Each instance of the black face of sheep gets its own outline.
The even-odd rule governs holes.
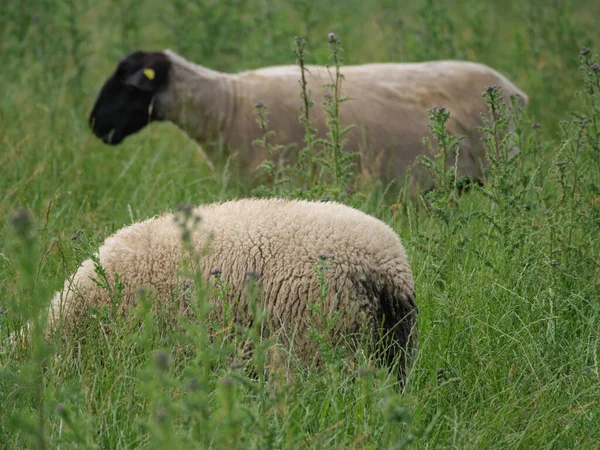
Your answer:
[[[117,145],[130,135],[137,132],[153,120],[160,120],[159,112],[153,108],[153,98],[156,93],[166,89],[169,79],[169,71],[171,64],[166,55],[161,52],[148,53],[140,51],[136,51],[123,58],[119,63],[116,70],[105,83],[100,92],[89,118],[89,122],[94,134],[108,144]]]

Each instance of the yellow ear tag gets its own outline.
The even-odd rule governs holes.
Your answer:
[[[151,68],[147,68],[143,70],[144,75],[150,80],[153,80],[155,77],[155,71]]]

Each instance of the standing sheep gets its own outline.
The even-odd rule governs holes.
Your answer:
[[[364,333],[367,337],[377,339],[382,335],[386,337],[388,362],[400,355],[399,378],[404,381],[407,354],[417,346],[417,309],[414,302],[414,281],[407,257],[399,238],[391,228],[375,218],[342,204],[274,199],[247,199],[201,206],[188,211],[191,217],[200,217],[198,225],[188,230],[189,241],[200,256],[196,268],[204,279],[215,279],[210,275],[219,272],[220,281],[231,287],[228,300],[233,302],[232,311],[239,320],[248,319],[242,293],[248,272],[257,273],[262,286],[259,302],[268,313],[267,327],[270,332],[281,331],[282,338],[293,335],[293,347],[300,361],[309,362],[316,354],[308,335],[308,330],[315,316],[309,304],[314,303],[328,316],[340,314],[334,333],[339,338]],[[117,272],[124,287],[118,310],[123,313],[135,304],[137,288],[148,288],[157,295],[157,302],[179,301],[177,294],[185,283],[178,270],[185,255],[180,221],[176,222],[177,215],[170,213],[123,228],[106,240],[99,250],[98,258],[112,286]],[[85,260],[71,279],[66,280],[63,290],[55,295],[49,313],[50,331],[60,325],[64,331],[71,329],[87,314],[88,308],[110,304],[109,294],[91,279],[96,276],[94,261]],[[211,299],[216,320],[222,320],[223,299],[216,297]],[[315,260],[321,260],[325,254],[329,265],[322,274],[315,269]],[[321,296],[321,274],[328,287],[326,295]]]
[[[265,150],[252,142],[263,135],[256,121],[255,103],[260,100],[268,109],[269,128],[277,133],[270,139],[273,144],[302,144],[305,129],[298,119],[302,102],[299,93],[300,68],[296,66],[270,67],[233,74],[220,73],[193,63],[169,50],[161,52],[133,52],[121,60],[116,69],[101,89],[89,119],[93,132],[106,143],[116,145],[152,121],[170,120],[205,148],[213,158],[221,147],[239,153],[238,160],[243,176],[249,176],[267,156]],[[404,176],[406,170],[418,155],[428,153],[422,138],[429,135],[427,110],[435,106],[443,106],[451,112],[448,128],[451,134],[464,137],[460,147],[459,172],[479,180],[486,165],[485,152],[480,133],[476,128],[482,125],[480,114],[488,111],[481,94],[486,86],[495,84],[502,88],[507,103],[512,95],[525,107],[529,98],[501,74],[482,64],[457,61],[433,61],[418,63],[385,63],[342,67],[343,79],[341,94],[352,99],[341,106],[340,121],[342,126],[357,125],[347,136],[346,151],[361,151],[362,157],[359,169],[371,172],[385,182]],[[333,74],[325,67],[307,66],[307,87],[316,106],[310,110],[311,119],[320,137],[325,137],[327,117],[320,106],[328,90],[324,85],[331,82]],[[423,188],[431,188],[431,180],[418,168],[414,173]],[[450,157],[449,164],[454,164],[454,157]]]

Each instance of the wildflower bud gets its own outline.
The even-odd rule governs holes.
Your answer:
[[[331,31],[328,35],[329,43],[335,43],[337,42],[337,38],[335,34],[332,32]]]
[[[257,286],[262,287],[263,283],[260,279],[261,274],[258,272],[253,271],[249,271],[247,272],[246,273],[246,278],[245,282],[248,284],[254,282]]]
[[[229,367],[234,370],[242,368],[247,364],[241,361],[237,361],[230,364]]]
[[[580,53],[581,56],[586,56],[590,54],[590,48],[586,47],[582,47],[579,53]]]
[[[399,405],[393,405],[387,410],[388,420],[389,420],[393,422],[401,422],[405,421],[407,416],[407,412],[405,408],[403,406]]]
[[[230,376],[226,376],[222,378],[221,383],[224,386],[228,388],[232,386],[233,384],[233,380]]]
[[[592,70],[596,72],[600,71],[600,65],[598,63],[594,63],[591,67]]]
[[[222,272],[221,268],[217,267],[215,268],[213,268],[210,273],[213,277],[214,276],[218,277],[217,276],[221,275]]]
[[[182,203],[177,206],[177,210],[186,214],[187,215],[191,214],[191,213],[193,209],[193,205],[189,203]]]
[[[30,229],[32,224],[32,220],[29,211],[24,209],[16,212],[11,216],[10,221],[11,224],[19,235],[23,235],[27,234]]]
[[[164,371],[168,370],[169,365],[170,361],[169,355],[165,353],[160,351],[156,351],[154,354],[154,363],[157,368]]]
[[[246,277],[250,279],[255,279],[259,278],[260,274],[258,272],[254,271],[247,271],[246,273]]]
[[[439,368],[437,372],[437,379],[439,383],[440,383],[446,380],[447,378],[446,372],[444,368]]]
[[[74,234],[71,235],[71,240],[77,240],[82,232],[83,230],[79,229],[81,230],[77,230]]]
[[[266,107],[262,101],[261,100],[257,100],[255,104],[255,108],[259,109],[263,108],[267,108]]]
[[[202,387],[200,382],[196,379],[191,379],[187,384],[188,389],[192,391],[199,391],[201,388]]]
[[[163,423],[165,420],[167,415],[165,410],[164,409],[160,409],[156,414],[155,418],[158,423]]]
[[[523,209],[526,211],[530,211],[531,209],[530,205],[526,204],[524,206],[523,204]]]
[[[61,416],[64,416],[66,413],[66,407],[64,403],[59,403],[56,408],[56,413]]]
[[[364,367],[360,367],[358,370],[358,376],[361,378],[366,378],[370,375],[370,371],[369,369]]]
[[[138,297],[142,297],[146,295],[146,289],[143,287],[139,287],[136,289],[136,293]]]
[[[566,168],[566,162],[562,161],[559,161],[554,164],[560,169],[563,170]]]
[[[535,122],[532,124],[532,128],[535,129],[541,128],[541,124],[537,122]]]

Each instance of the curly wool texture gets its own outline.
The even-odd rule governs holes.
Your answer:
[[[390,358],[403,350],[416,346],[416,329],[417,309],[414,302],[414,282],[407,256],[399,238],[391,228],[377,219],[357,210],[340,204],[276,199],[248,199],[195,207],[190,214],[200,217],[198,224],[191,232],[192,247],[202,253],[197,268],[205,279],[210,279],[212,270],[219,269],[222,283],[230,285],[232,298],[241,299],[248,272],[258,273],[263,285],[260,302],[268,312],[268,328],[272,331],[284,329],[284,334],[294,334],[294,348],[301,360],[313,357],[307,333],[312,320],[311,302],[319,302],[321,309],[328,314],[341,313],[336,331],[343,335],[362,333],[377,337],[381,331],[388,332],[393,339]],[[174,301],[181,290],[182,280],[178,272],[184,253],[181,228],[175,220],[175,214],[170,213],[123,228],[107,239],[99,250],[99,260],[113,284],[115,271],[125,286],[120,306],[123,313],[136,302],[138,287],[146,287],[154,291],[160,301]],[[71,279],[67,280],[62,291],[56,294],[51,306],[50,323],[56,325],[60,320],[67,329],[77,323],[86,313],[89,307],[109,304],[110,300],[107,292],[91,280],[95,275],[93,260],[86,260]],[[315,264],[321,255],[327,255],[328,267],[323,273],[329,288],[326,297],[321,299],[321,286]],[[221,305],[216,304],[215,312],[220,315]],[[223,299],[213,298],[214,303]]]

